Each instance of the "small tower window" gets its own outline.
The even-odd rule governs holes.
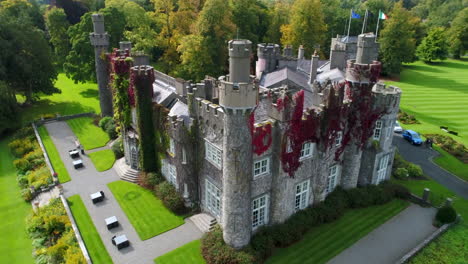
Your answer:
[[[233,83],[233,90],[239,90],[239,84],[237,83]]]

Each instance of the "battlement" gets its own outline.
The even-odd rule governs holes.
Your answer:
[[[129,52],[132,48],[132,43],[129,41],[120,41],[119,44],[119,49],[125,51],[125,50],[129,50]]]
[[[96,14],[92,14],[92,19],[94,31],[94,33],[99,34],[103,34],[105,33],[104,22],[104,16],[103,14],[95,13]]]
[[[255,77],[250,75],[250,83],[243,82],[237,83],[230,81],[229,75],[226,76],[221,76],[219,79],[220,83],[219,90],[219,99],[220,105],[226,108],[237,109],[249,109],[253,108],[257,105],[258,97],[258,89],[254,82]]]
[[[375,84],[372,90],[373,93],[387,95],[392,95],[401,94],[401,90],[399,87],[393,86],[392,85],[388,86],[381,82],[379,82]]]
[[[232,57],[245,57],[250,58],[251,48],[252,41],[241,39],[237,39],[235,40],[231,40],[228,42],[229,56]]]
[[[381,63],[378,61],[373,61],[368,64],[361,64],[356,62],[356,60],[348,60],[347,65],[345,76],[346,80],[351,82],[370,83],[376,83],[380,75],[381,69]]]
[[[373,61],[377,59],[377,55],[378,45],[375,41],[376,36],[372,33],[366,33],[364,34],[360,34],[358,37],[357,48],[356,59],[356,63],[363,64],[369,64]]]
[[[102,33],[90,33],[90,39],[92,46],[98,47],[100,46],[105,47],[109,46],[109,35],[106,33],[100,34]]]
[[[276,55],[280,55],[280,47],[278,44],[266,43],[261,43],[257,45],[257,54],[258,58],[265,58],[269,57],[273,55],[276,56]]]
[[[200,127],[211,127],[216,132],[220,132],[223,127],[222,125],[224,121],[224,113],[223,108],[218,105],[211,102],[202,98],[195,98],[196,106],[195,106],[199,121],[200,121]]]
[[[378,82],[374,85],[372,89],[372,93],[374,94],[374,107],[377,109],[386,109],[386,115],[396,115],[399,110],[399,104],[401,96],[401,89],[397,87],[393,86],[387,86],[383,83]]]

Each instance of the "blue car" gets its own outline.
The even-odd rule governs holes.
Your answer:
[[[421,138],[417,132],[410,130],[405,130],[403,133],[403,138],[407,140],[414,145],[421,145],[423,142]]]

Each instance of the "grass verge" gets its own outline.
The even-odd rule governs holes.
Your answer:
[[[46,150],[51,163],[55,171],[58,175],[58,180],[59,178],[60,183],[64,183],[70,181],[71,179],[69,174],[64,165],[56,148],[49,135],[47,130],[44,126],[40,126],[39,128],[38,126],[38,132],[40,136]]]
[[[445,151],[439,147],[434,145],[434,149],[438,151],[441,155],[433,160],[436,164],[457,176],[462,179],[466,181],[468,181],[468,164],[466,164],[462,162],[455,157]]]
[[[200,240],[196,240],[186,244],[185,245],[167,253],[154,259],[154,263],[159,264],[177,264],[181,263],[200,264],[204,264],[206,263],[204,259],[201,254],[201,249],[200,251],[201,244]]]
[[[82,200],[79,195],[74,195],[66,199],[73,214],[73,216],[77,224],[91,258],[93,263],[100,263],[104,264],[113,262],[103,243],[97,231],[95,226],[92,221]]]
[[[270,264],[279,263],[286,263],[291,264],[298,263],[325,263],[382,224],[403,210],[408,206],[408,202],[396,199],[386,204],[361,209],[351,210],[347,211],[340,219],[331,223],[321,225],[312,229],[306,233],[303,239],[289,247],[277,250],[266,262]]]
[[[5,138],[0,141],[0,202],[0,217],[2,220],[0,227],[0,233],[4,242],[0,244],[0,263],[23,264],[34,263],[32,256],[32,241],[29,239],[25,230],[25,219],[31,209],[31,205],[22,199],[20,193],[20,189],[17,184],[16,179],[16,171],[13,165],[14,158],[10,153],[8,146],[9,138]]]
[[[112,167],[115,161],[115,156],[112,150],[104,150],[95,152],[88,154],[96,169],[100,172],[108,170]]]
[[[90,117],[82,117],[78,118],[67,120],[67,123],[78,138],[81,144],[85,150],[88,150],[105,146],[110,139],[108,135],[100,128],[93,124],[93,119]]]
[[[164,207],[161,201],[154,196],[152,192],[137,185],[132,183],[121,181],[114,181],[116,182],[109,183],[108,186],[117,200],[120,206],[127,216],[140,237],[140,239],[145,240],[184,224],[183,218],[174,214]]]

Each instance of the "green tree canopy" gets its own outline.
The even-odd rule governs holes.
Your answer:
[[[4,82],[0,81],[0,103],[1,101],[0,108],[0,135],[1,135],[8,130],[20,126],[17,120],[17,116],[18,112],[16,98],[14,93]]]
[[[454,58],[459,58],[463,55],[468,51],[468,8],[465,8],[457,14],[457,15],[454,19],[448,32],[448,37],[450,48],[450,52],[453,54]]]
[[[435,27],[429,31],[427,36],[423,39],[421,43],[417,48],[416,53],[419,59],[423,60],[425,62],[431,62],[435,60],[443,60],[447,58],[448,54],[448,45],[446,40],[445,29],[441,27]]]
[[[298,0],[293,3],[291,11],[290,23],[281,27],[282,36],[281,41],[282,45],[292,44],[296,48],[303,44],[307,55],[311,55],[313,52],[316,45],[319,45],[323,47],[327,26],[324,21],[324,16],[320,0]]]
[[[238,34],[240,39],[248,39],[252,42],[254,46],[263,40],[269,25],[269,18],[266,5],[261,2],[257,0],[233,0],[231,1],[233,13],[233,22],[236,26],[236,30],[235,34]]]
[[[400,74],[402,63],[415,61],[415,49],[416,41],[415,36],[416,28],[420,22],[418,18],[414,16],[407,10],[403,7],[401,2],[397,2],[394,6],[389,15],[389,19],[380,21],[384,24],[384,28],[381,32],[381,37],[379,38],[380,46],[380,54],[383,65],[384,72],[388,74]]]
[[[57,8],[54,7],[48,10],[45,14],[46,26],[50,36],[50,40],[49,40],[53,47],[56,62],[57,62],[61,68],[65,60],[65,58],[68,54],[70,49],[70,44],[69,39],[67,33],[68,28],[70,25],[67,19],[66,20],[66,15],[63,9]]]
[[[76,82],[96,81],[96,77],[94,57],[94,50],[89,39],[89,35],[93,30],[93,26],[91,17],[92,13],[89,12],[82,16],[80,22],[72,26],[70,26],[67,33],[70,39],[71,49],[64,64],[64,69],[67,76]],[[110,34],[110,47],[118,47],[123,35],[124,29],[126,24],[126,20],[124,14],[116,8],[112,7],[107,7],[98,11],[104,15],[105,23],[105,30]]]

